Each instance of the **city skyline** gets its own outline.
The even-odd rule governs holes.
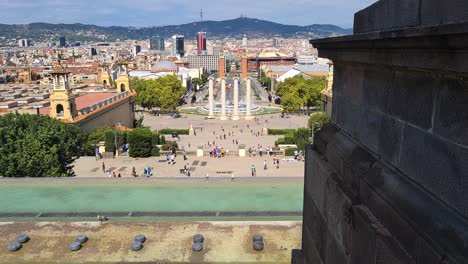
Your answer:
[[[354,13],[377,1],[375,0],[360,0],[351,2],[344,0],[336,0],[332,1],[318,0],[312,2],[305,0],[297,0],[294,5],[283,2],[273,4],[265,0],[261,0],[254,2],[243,0],[233,1],[196,1],[198,2],[179,0],[172,1],[152,0],[142,0],[137,3],[124,1],[116,1],[104,0],[99,2],[86,0],[82,1],[28,0],[17,2],[6,0],[0,0],[0,24],[26,24],[38,22],[53,23],[72,23],[93,24],[101,26],[128,26],[147,27],[169,25],[175,25],[200,21],[200,9],[203,9],[203,20],[211,20],[216,21],[236,18],[242,15],[249,17],[267,20],[279,23],[292,25],[333,24],[345,28],[352,28],[352,24]],[[28,14],[28,16],[22,16],[17,14]],[[227,9],[230,13],[226,14]]]

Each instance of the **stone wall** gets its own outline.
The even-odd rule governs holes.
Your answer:
[[[333,60],[335,68],[334,74],[332,123],[316,134],[314,146],[307,150],[304,196],[303,253],[306,263],[429,263],[468,263],[468,69],[467,65],[468,29],[466,24],[452,24],[448,22],[463,22],[468,16],[468,1],[429,1],[423,0],[387,1],[383,0],[356,14],[355,32],[362,33],[351,36],[310,41],[319,51],[319,56]],[[436,20],[424,19],[427,13],[439,15],[437,22],[447,25],[432,26]]]

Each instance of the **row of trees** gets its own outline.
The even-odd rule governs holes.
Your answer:
[[[0,116],[0,176],[7,177],[59,177],[74,176],[72,163],[79,157],[83,155],[94,155],[96,146],[100,142],[105,141],[106,151],[115,152],[116,148],[128,143],[130,147],[129,156],[134,157],[140,157],[159,156],[159,150],[158,145],[166,146],[165,136],[148,128],[137,128],[130,131],[117,131],[110,127],[102,127],[88,133],[73,125],[64,123],[46,116],[23,114],[7,114]]]
[[[9,177],[44,177],[42,176],[56,177],[73,176],[72,164],[74,160],[84,153],[84,148],[87,135],[79,128],[59,121],[46,116],[30,115],[9,114],[0,116],[0,176]]]
[[[177,77],[172,75],[161,77],[155,80],[150,80],[136,79],[132,80],[132,85],[137,94],[135,101],[136,103],[144,108],[149,109],[157,107],[164,111],[172,112],[176,110],[180,103],[180,99],[185,95],[186,89],[182,85],[180,81]]]
[[[327,81],[325,77],[315,77],[308,79],[306,79],[301,76],[296,76],[298,77],[288,78],[283,82],[279,83],[276,87],[276,94],[281,97],[281,103],[285,112],[293,112],[298,111],[302,107],[322,107],[321,93],[326,87]]]

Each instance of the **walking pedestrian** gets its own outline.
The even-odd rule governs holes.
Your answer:
[[[256,170],[255,165],[252,165],[251,168],[251,174],[252,176],[256,176]]]
[[[99,158],[99,149],[97,147],[95,148],[96,162]]]
[[[268,170],[267,166],[267,162],[265,159],[264,164],[264,170]]]
[[[175,155],[173,154],[171,156],[171,160],[173,166],[175,163]]]
[[[104,174],[106,171],[105,169],[106,167],[104,162],[102,162],[102,169]]]

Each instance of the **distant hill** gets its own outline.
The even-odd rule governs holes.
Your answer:
[[[282,37],[320,38],[343,35],[352,34],[352,29],[344,29],[334,25],[324,25],[316,24],[307,26],[285,25],[264,20],[252,18],[241,17],[235,19],[220,21],[210,21],[196,22],[180,25],[173,25],[154,27],[142,27],[144,28],[114,26],[108,27],[80,24],[60,24],[34,23],[23,25],[12,25],[0,24],[0,37],[15,38],[27,38],[38,41],[43,41],[55,39],[59,36],[65,36],[70,41],[84,41],[89,40],[100,41],[109,41],[117,39],[146,39],[152,36],[170,37],[175,34],[180,34],[190,38],[195,38],[197,32],[202,31],[206,31],[210,37],[239,37],[245,34],[249,37],[271,37],[275,36]]]

